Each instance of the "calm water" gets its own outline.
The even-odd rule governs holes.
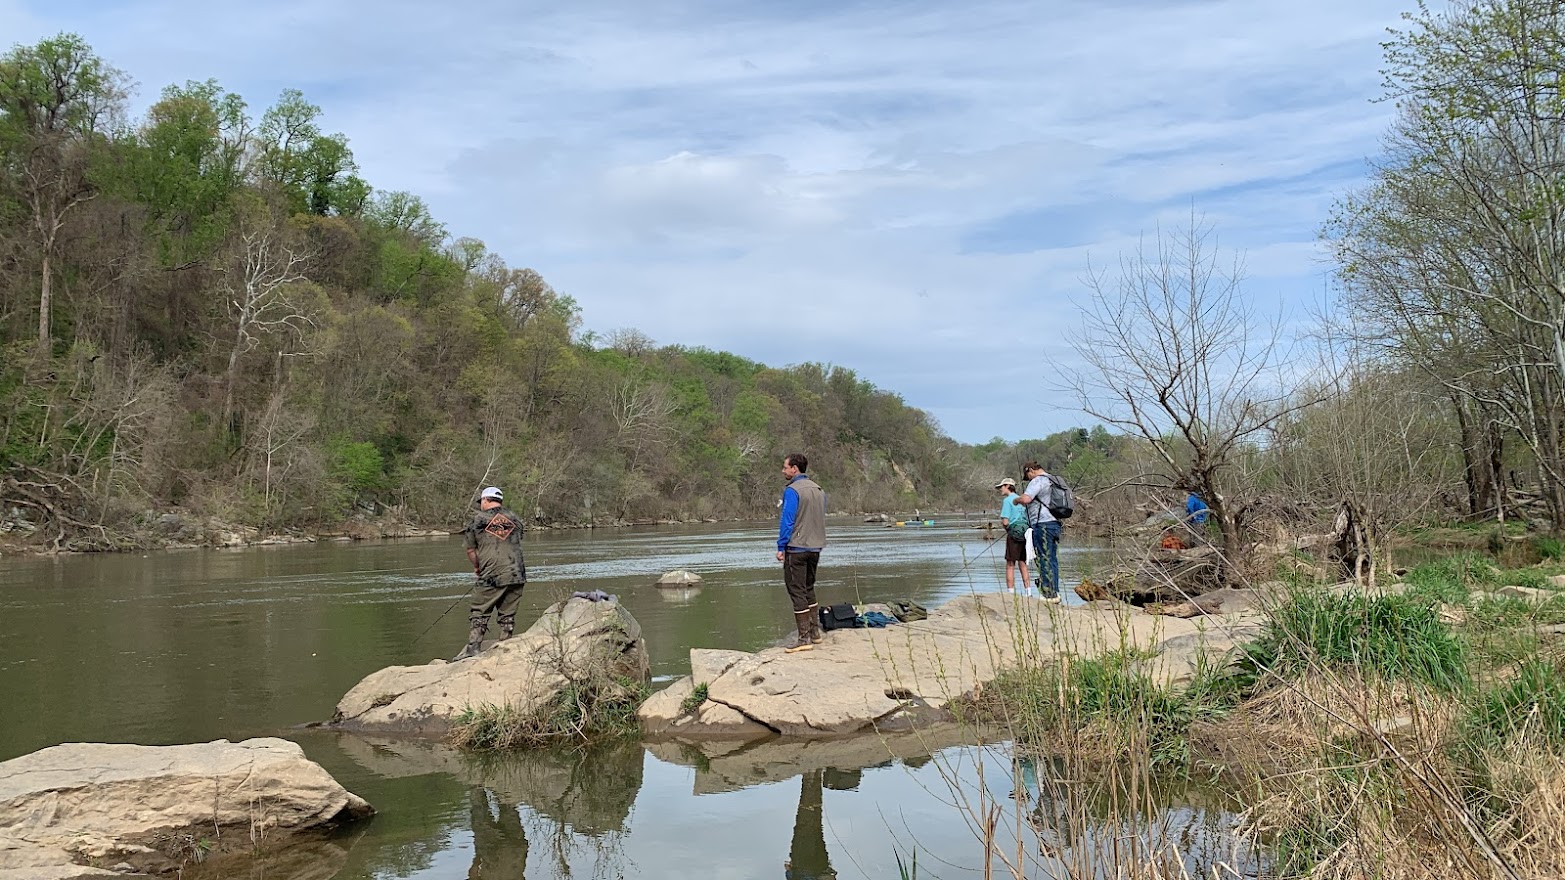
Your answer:
[[[781,877],[790,858],[794,876],[895,877],[895,855],[919,849],[923,876],[968,876],[980,867],[974,834],[951,805],[947,778],[993,791],[1002,802],[1012,786],[1003,749],[959,746],[954,735],[899,744],[894,762],[883,743],[765,744],[740,750],[629,743],[606,748],[549,750],[476,761],[435,745],[301,732],[294,725],[329,718],[337,699],[366,674],[387,665],[419,663],[457,651],[465,637],[465,608],[459,606],[420,636],[472,581],[458,539],[441,539],[15,560],[0,564],[0,760],[69,741],[171,743],[286,735],[381,812],[346,837],[253,869],[267,878],[538,877]],[[775,526],[724,525],[530,533],[525,544],[531,580],[518,616],[522,627],[549,603],[575,590],[600,589],[616,594],[643,626],[656,678],[686,674],[690,646],[757,649],[777,642],[792,625],[771,544]],[[963,592],[994,590],[1004,582],[1000,550],[960,519],[944,519],[929,527],[889,528],[834,519],[818,587],[822,603],[912,598],[931,607]],[[1060,562],[1067,585],[1104,555],[1067,538]],[[652,582],[675,567],[699,572],[706,582],[697,590],[661,591]],[[1219,827],[1227,814],[1194,805],[1179,808],[1194,827]],[[946,864],[926,865],[931,852]]]

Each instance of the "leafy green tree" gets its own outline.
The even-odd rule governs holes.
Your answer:
[[[1495,425],[1522,441],[1531,452],[1554,529],[1565,530],[1565,358],[1565,238],[1558,233],[1565,220],[1565,98],[1560,79],[1565,66],[1565,8],[1552,0],[1477,0],[1437,12],[1423,5],[1387,44],[1387,90],[1401,111],[1389,137],[1389,153],[1369,186],[1341,201],[1326,233],[1336,249],[1352,307],[1367,339],[1386,346],[1404,362],[1425,371],[1447,389],[1462,427],[1472,508],[1503,510],[1502,490],[1494,472],[1501,456]]]
[[[340,134],[323,135],[318,124],[322,108],[306,100],[298,89],[285,89],[276,103],[263,114],[257,133],[258,149],[254,170],[262,184],[276,189],[285,200],[291,213],[356,216],[362,213],[370,194],[367,184],[356,175],[357,167],[345,137]]]
[[[30,46],[16,46],[0,59],[0,182],[26,213],[26,228],[37,249],[39,264],[38,344],[41,350],[49,349],[59,243],[65,224],[74,210],[96,195],[89,175],[112,122],[121,110],[126,93],[125,76],[95,54],[77,34],[62,34]]]
[[[250,145],[251,125],[243,98],[223,90],[213,79],[165,88],[159,101],[151,107],[133,142],[123,146],[124,166],[117,175],[120,191],[145,207],[149,232],[157,238],[160,262],[166,269],[184,268],[208,258],[225,239],[232,209],[231,200],[244,182],[244,159]]]

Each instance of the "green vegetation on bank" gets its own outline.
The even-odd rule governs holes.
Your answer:
[[[1259,616],[1259,632],[1181,683],[1167,683],[1152,674],[1156,660],[1124,649],[1095,658],[1026,663],[1000,676],[974,706],[979,719],[1007,729],[1021,753],[1064,762],[1060,775],[1092,780],[1107,774],[1117,787],[1144,773],[1143,787],[1158,778],[1223,774],[1243,793],[1247,829],[1279,877],[1428,877],[1425,867],[1457,860],[1468,865],[1463,877],[1549,877],[1559,867],[1554,835],[1539,832],[1565,816],[1565,593],[1550,580],[1565,571],[1557,562],[1507,571],[1475,553],[1459,553],[1414,567],[1398,581],[1376,589],[1302,582],[1269,593]]]
[[[814,363],[771,367],[728,352],[655,343],[637,330],[588,331],[576,300],[474,238],[453,235],[412,193],[380,190],[361,177],[347,137],[326,129],[324,110],[293,89],[262,109],[210,80],[167,86],[140,118],[126,120],[129,77],[68,33],[0,55],[0,473],[10,516],[56,547],[111,548],[148,524],[142,513],[170,507],[264,530],[335,523],[364,511],[432,525],[458,522],[476,485],[502,483],[513,506],[538,522],[577,523],[760,516],[774,510],[779,456],[804,449],[838,511],[990,507],[992,480],[1034,454],[1083,482],[1113,470],[1120,443],[1099,429],[1071,431],[1019,448],[1001,442],[974,448],[953,442],[928,415],[842,366]]]

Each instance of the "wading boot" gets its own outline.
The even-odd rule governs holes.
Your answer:
[[[813,650],[814,646],[811,636],[811,616],[814,612],[807,610],[794,612],[798,640],[796,645],[785,649],[785,653],[793,653],[803,651]]]
[[[514,616],[499,618],[500,634],[497,641],[508,640],[514,634],[515,622]]]
[[[467,643],[460,653],[452,658],[451,663],[477,656],[482,648],[482,644],[487,628],[487,623],[474,623],[470,630]]]
[[[810,630],[809,640],[811,644],[819,645],[824,643],[824,637],[821,626],[818,604],[811,604],[807,610],[809,614],[808,618]]]

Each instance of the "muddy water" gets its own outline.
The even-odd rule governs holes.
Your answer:
[[[293,726],[329,717],[337,698],[367,673],[390,664],[418,663],[456,651],[465,636],[462,596],[471,581],[458,539],[439,539],[14,560],[0,564],[0,760],[67,741],[170,743],[287,735],[381,813],[345,837],[252,869],[268,878],[516,877],[780,877],[791,860],[791,876],[897,876],[896,855],[920,851],[926,876],[968,876],[981,867],[974,835],[946,793],[953,778],[1008,805],[1013,787],[1004,748],[959,746],[960,735],[901,745],[895,760],[883,744],[765,744],[736,752],[626,743],[588,750],[548,750],[477,761],[439,747],[303,733]],[[755,649],[775,643],[792,624],[768,525],[725,525],[531,533],[525,543],[531,578],[518,619],[523,623],[570,591],[600,589],[616,594],[641,623],[659,680],[684,673],[691,646]],[[1004,578],[998,550],[967,522],[947,517],[930,526],[895,528],[833,520],[818,591],[823,602],[910,598],[931,607],[964,592],[995,590]],[[1220,842],[1226,812],[1188,802],[1169,813]],[[1061,560],[1066,584],[1104,560],[1104,552],[1066,538]],[[675,567],[703,574],[700,589],[659,590],[652,581]]]

